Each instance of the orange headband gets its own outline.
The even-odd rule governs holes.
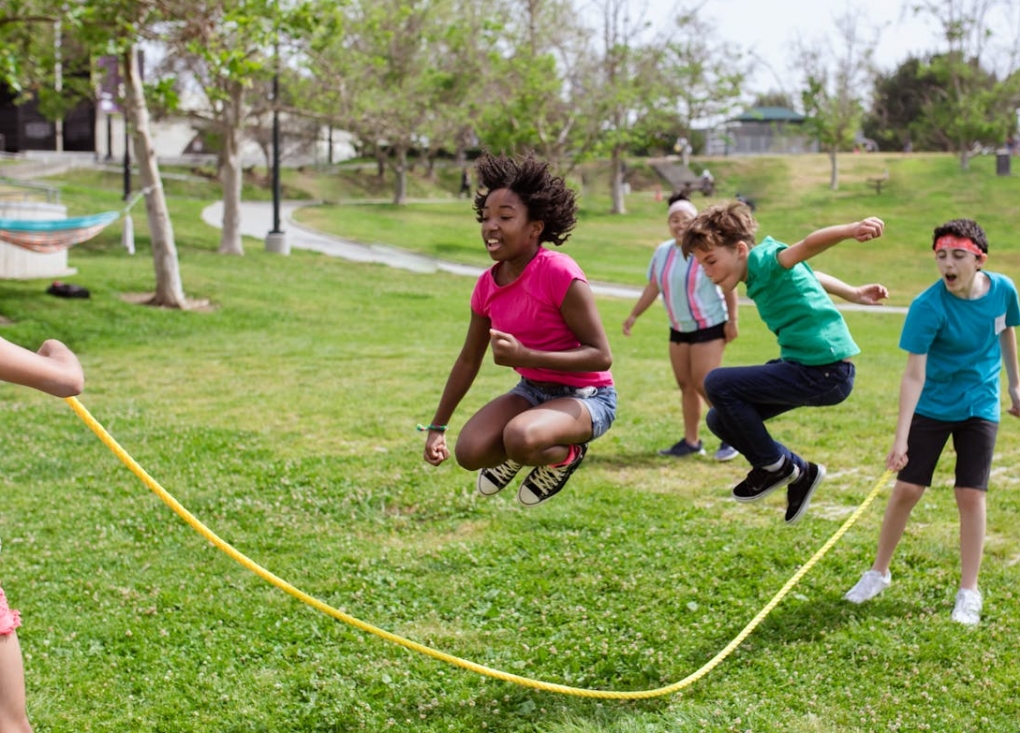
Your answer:
[[[948,234],[940,237],[936,240],[934,248],[937,251],[945,249],[959,249],[974,253],[979,256],[985,254],[971,239],[958,237]]]

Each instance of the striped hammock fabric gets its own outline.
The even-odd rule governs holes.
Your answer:
[[[8,243],[37,253],[51,253],[61,251],[81,242],[86,241],[97,235],[107,226],[118,219],[122,213],[118,211],[110,211],[88,216],[51,220],[24,220],[0,218],[0,241]]]

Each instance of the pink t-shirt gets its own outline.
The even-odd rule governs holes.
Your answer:
[[[564,298],[574,280],[587,281],[583,272],[574,260],[567,255],[540,247],[538,252],[515,281],[505,286],[498,286],[494,276],[498,263],[479,277],[471,298],[471,307],[474,312],[490,320],[492,328],[512,334],[526,347],[541,351],[562,351],[577,348],[581,343],[567,325],[560,311]],[[541,382],[553,382],[573,387],[608,386],[613,384],[610,371],[588,372],[569,372],[540,368],[514,368],[522,377]]]

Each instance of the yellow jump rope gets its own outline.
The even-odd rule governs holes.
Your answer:
[[[597,699],[632,700],[653,698],[678,692],[701,679],[728,657],[754,630],[809,571],[853,525],[892,477],[892,470],[885,471],[863,502],[843,524],[785,584],[732,641],[698,670],[679,681],[660,688],[636,691],[594,690],[541,681],[501,671],[442,652],[384,630],[349,615],[305,593],[256,563],[218,536],[184,507],[135,461],[74,396],[65,400],[77,415],[117,457],[135,475],[180,517],[206,539],[238,563],[266,581],[308,605],[336,619],[398,645],[476,673],[522,686],[560,694]]]

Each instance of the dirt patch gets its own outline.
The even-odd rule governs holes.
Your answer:
[[[121,300],[132,304],[139,305],[154,306],[155,293],[150,292],[148,293],[127,293],[121,294]],[[214,312],[217,308],[207,299],[186,299],[186,304],[184,310],[203,313],[208,312]]]

